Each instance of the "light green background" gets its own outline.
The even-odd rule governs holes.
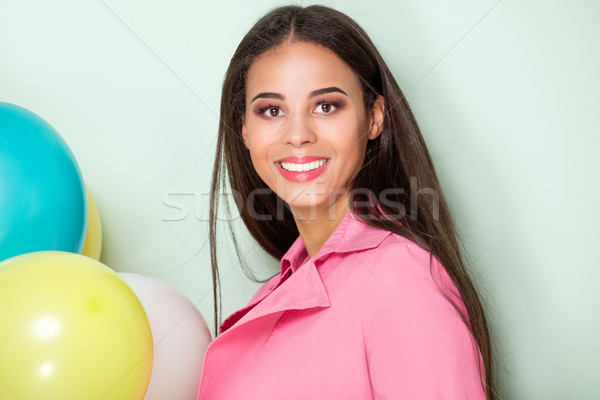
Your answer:
[[[600,195],[598,188],[600,129],[599,1],[454,0],[413,0],[368,2],[355,0],[325,2],[351,15],[371,35],[408,97],[425,136],[472,261],[473,274],[484,297],[496,348],[503,399],[600,399],[599,373],[600,333],[597,250]],[[137,272],[159,278],[186,293],[212,325],[212,300],[206,223],[209,184],[218,120],[220,86],[228,61],[242,36],[260,15],[280,1],[201,1],[0,0],[0,100],[22,105],[48,120],[63,136],[76,155],[86,181],[97,200],[104,225],[103,262],[119,271]],[[246,304],[259,285],[245,279],[223,232],[221,246],[224,311],[225,316]],[[276,273],[279,264],[263,254],[237,221],[247,262],[264,278]]]

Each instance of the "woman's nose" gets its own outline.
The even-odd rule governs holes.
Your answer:
[[[306,144],[313,143],[317,140],[317,135],[307,119],[301,115],[297,115],[294,117],[288,118],[284,125],[284,129],[285,131],[282,137],[282,141],[287,144],[291,144],[295,146],[300,146]]]

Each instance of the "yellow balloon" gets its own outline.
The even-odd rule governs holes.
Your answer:
[[[96,260],[100,259],[102,244],[102,225],[99,210],[92,194],[86,184],[87,210],[87,225],[86,234],[83,247],[81,254],[92,258]]]
[[[56,251],[42,251],[17,256],[0,263],[0,399],[89,400],[142,400],[149,382],[153,360],[152,338],[148,320],[141,304],[131,289],[114,271],[97,261],[79,254]]]

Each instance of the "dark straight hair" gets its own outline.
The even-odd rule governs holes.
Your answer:
[[[339,11],[323,6],[314,5],[309,7],[287,6],[274,9],[260,19],[240,42],[231,60],[223,82],[217,149],[212,178],[210,206],[210,240],[216,335],[220,324],[221,300],[216,241],[217,219],[220,194],[226,192],[228,184],[236,196],[236,205],[242,219],[250,233],[266,252],[277,259],[281,258],[299,234],[289,207],[281,207],[282,200],[270,190],[254,170],[249,153],[241,138],[242,118],[245,112],[246,80],[249,67],[258,56],[273,48],[288,42],[308,42],[329,48],[352,69],[360,80],[365,110],[370,111],[378,95],[383,96],[385,103],[384,129],[377,138],[368,142],[363,166],[351,184],[351,189],[364,188],[369,192],[357,190],[351,197],[350,211],[369,225],[396,233],[412,240],[441,262],[460,294],[466,312],[445,292],[446,297],[458,311],[478,346],[484,371],[480,371],[487,399],[496,399],[491,347],[487,323],[480,299],[466,270],[453,220],[439,184],[432,161],[409,105],[392,74],[366,32],[352,19]],[[259,282],[245,264],[229,221],[233,243],[246,276]],[[415,182],[436,196],[414,196],[409,189],[414,190]],[[252,194],[254,200],[251,209],[246,201]],[[400,210],[411,211],[392,218]],[[256,215],[269,215],[273,217],[256,219]],[[266,195],[254,197],[257,189]],[[229,204],[225,202],[226,212],[231,215]],[[383,196],[387,201],[378,202]]]

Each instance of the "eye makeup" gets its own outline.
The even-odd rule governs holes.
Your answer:
[[[321,112],[318,114],[328,115],[336,113],[340,109],[344,107],[344,102],[332,99],[323,99],[316,101],[313,105],[313,110],[323,106],[323,105],[332,106],[335,108],[331,111],[325,112]],[[265,115],[266,110],[275,109],[279,110],[282,107],[274,102],[270,102],[264,106],[259,106],[255,111],[259,116],[263,116],[268,119],[278,118],[277,116],[269,115]]]

